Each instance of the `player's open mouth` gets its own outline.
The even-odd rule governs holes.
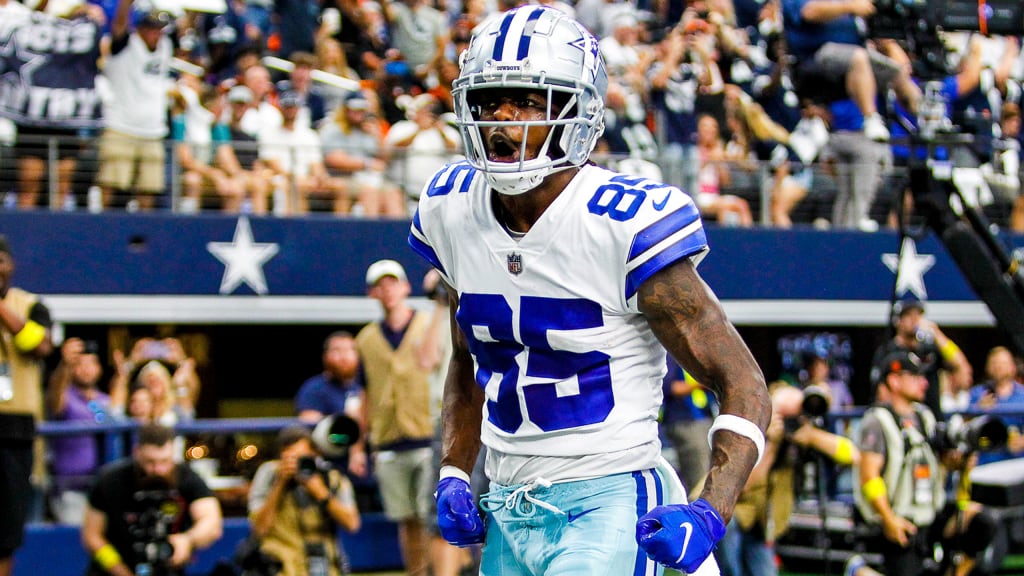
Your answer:
[[[514,162],[518,161],[519,153],[519,147],[509,137],[502,133],[498,132],[494,132],[489,135],[487,142],[488,156],[488,160],[494,162]]]

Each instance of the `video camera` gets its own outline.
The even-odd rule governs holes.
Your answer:
[[[138,490],[133,496],[135,512],[134,521],[130,522],[128,528],[137,563],[134,567],[134,573],[138,576],[159,576],[176,573],[169,564],[175,550],[169,540],[172,525],[177,521],[182,511],[176,492],[170,489]]]
[[[1019,36],[1024,34],[1024,3],[1017,0],[921,0],[875,0],[875,14],[867,20],[869,37],[906,40],[910,51],[915,52],[922,67],[914,72],[925,79],[936,79],[952,72],[945,56],[945,49],[939,37],[939,31],[970,31],[991,34]]]
[[[946,422],[937,423],[937,429],[935,438],[936,450],[940,452],[954,449],[964,453],[997,450],[1005,446],[1008,440],[1008,430],[1006,425],[999,417],[990,415],[981,415],[965,421],[960,415],[954,415]]]

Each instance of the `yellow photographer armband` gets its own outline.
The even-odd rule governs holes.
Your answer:
[[[108,543],[97,550],[93,557],[97,564],[98,564],[105,570],[109,572],[112,568],[122,563],[121,557],[117,551],[112,545]]]
[[[43,341],[46,336],[46,329],[41,325],[29,319],[25,324],[21,330],[14,336],[13,341],[16,348],[22,352],[29,352],[33,350]]]
[[[833,459],[837,464],[844,465],[850,465],[853,461],[854,446],[852,441],[847,438],[840,437],[833,455]]]
[[[949,340],[940,347],[940,354],[947,363],[951,363],[956,356],[960,352],[960,348],[951,340]]]
[[[886,497],[887,493],[887,489],[883,479],[880,477],[876,477],[863,484],[862,488],[862,492],[868,502],[872,502],[880,497]]]

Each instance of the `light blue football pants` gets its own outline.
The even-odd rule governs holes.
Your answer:
[[[487,512],[487,535],[482,557],[480,575],[488,576],[662,576],[664,569],[645,555],[636,543],[635,528],[638,518],[662,503],[685,503],[685,493],[672,468],[663,462],[658,468],[585,480],[551,483],[539,478],[528,484],[503,486],[491,482],[491,491],[482,497],[482,506]],[[698,573],[702,575],[719,574],[712,557]]]

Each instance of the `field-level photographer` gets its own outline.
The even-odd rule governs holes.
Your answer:
[[[805,414],[807,401],[804,391],[783,381],[779,381],[769,386],[772,402],[772,420],[768,429],[765,456],[753,470],[736,506],[733,519],[716,553],[723,576],[774,576],[779,573],[775,561],[774,541],[787,532],[794,505],[798,467],[806,459],[818,454],[842,466],[856,465],[859,460],[859,452],[851,441],[814,425],[814,416]]]
[[[861,425],[859,478],[854,493],[859,515],[876,533],[867,547],[882,554],[886,573],[893,576],[914,576],[922,574],[985,574],[985,568],[979,562],[981,554],[993,540],[998,526],[980,504],[959,498],[946,502],[946,471],[964,470],[970,460],[969,453],[980,446],[969,446],[966,453],[963,448],[964,442],[977,437],[980,426],[943,431],[932,412],[923,403],[928,382],[922,360],[913,352],[898,350],[887,355],[879,366],[881,373],[876,403],[865,412]]]
[[[90,492],[82,528],[82,543],[91,559],[87,572],[89,576],[112,574],[116,576],[172,576],[184,574],[184,568],[196,550],[208,547],[221,538],[223,526],[220,504],[205,484],[186,464],[176,464],[174,460],[173,429],[158,425],[146,425],[139,428],[137,444],[131,457],[111,463],[99,473]]]
[[[281,459],[265,462],[256,472],[249,494],[249,514],[253,537],[259,540],[259,547],[265,556],[279,564],[278,572],[250,567],[257,574],[279,574],[283,576],[337,576],[346,573],[344,551],[339,547],[336,530],[339,526],[349,532],[356,532],[362,525],[352,485],[344,475],[328,466],[321,456],[307,427],[295,426],[283,429],[276,438]]]

